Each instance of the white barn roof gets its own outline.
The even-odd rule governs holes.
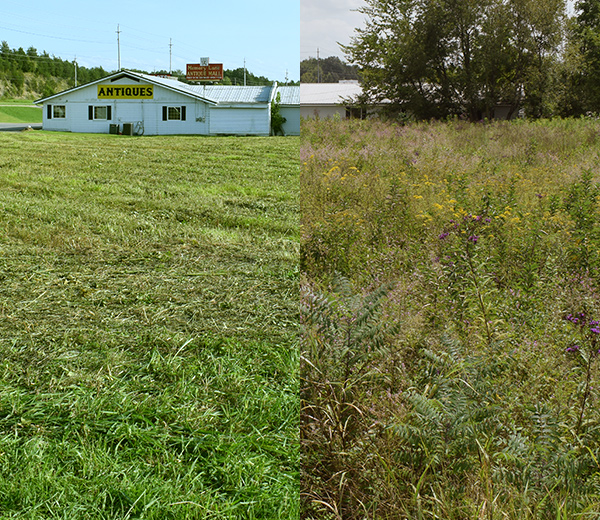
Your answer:
[[[334,105],[342,103],[346,100],[350,99],[356,99],[362,92],[361,86],[357,83],[304,83],[300,85],[300,101],[301,105]]]
[[[99,83],[124,77],[143,80],[203,101],[213,105],[244,104],[265,104],[270,102],[270,97],[273,86],[237,86],[215,85],[197,85],[189,84],[173,79],[124,70],[110,75],[93,82],[78,86],[48,97],[35,101],[35,103],[44,103],[56,97]],[[299,88],[297,87],[285,87],[289,88]]]
[[[287,106],[300,106],[300,89],[296,86],[278,86],[275,95],[280,94],[280,104]]]

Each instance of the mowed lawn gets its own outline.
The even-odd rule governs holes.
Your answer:
[[[32,105],[31,101],[11,100],[0,100],[0,123],[42,123],[42,108],[37,106]]]
[[[37,132],[0,134],[0,518],[41,518],[95,519],[294,518],[298,515],[297,372],[299,213],[298,202],[299,138],[128,137]]]

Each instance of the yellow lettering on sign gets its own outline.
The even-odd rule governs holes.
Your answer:
[[[116,86],[98,85],[98,99],[153,99],[153,86],[148,86],[126,85]]]

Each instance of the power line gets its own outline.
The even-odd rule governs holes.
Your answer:
[[[85,43],[102,44],[106,46],[107,42],[101,41],[97,41],[78,39],[56,36],[38,33],[34,33],[34,32],[15,29],[10,28],[5,26],[0,26],[0,29],[3,29],[20,33],[27,34],[55,39]]]

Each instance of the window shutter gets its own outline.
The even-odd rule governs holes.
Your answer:
[[[49,104],[47,106],[47,119],[52,119],[52,106],[53,105]]]
[[[181,120],[184,121],[186,120],[186,106],[182,106],[181,109]]]
[[[93,120],[93,106],[89,105],[91,106],[88,106],[88,114],[89,120]]]
[[[164,106],[162,108],[162,119],[163,121],[167,121],[167,108],[168,107]]]
[[[109,104],[109,106],[107,106],[107,120],[111,121],[112,119],[112,108]]]

